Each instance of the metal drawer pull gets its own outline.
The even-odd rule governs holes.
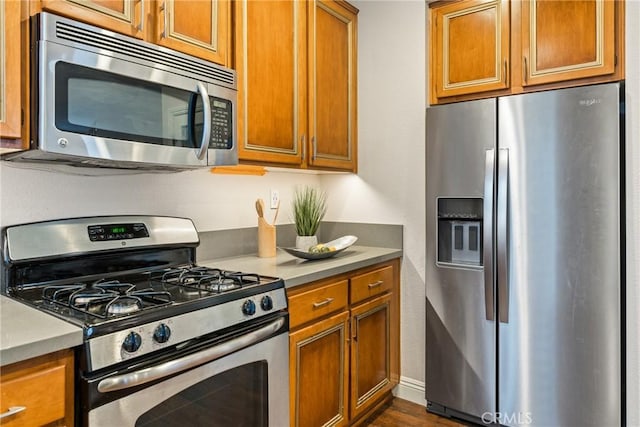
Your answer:
[[[0,419],[14,415],[26,410],[26,406],[16,406],[12,407],[9,407],[7,411],[7,412],[4,413],[0,415]]]
[[[367,287],[371,289],[382,285],[384,282],[383,280],[379,280],[379,281],[373,283],[369,283]]]
[[[326,298],[325,300],[313,303],[313,307],[316,308],[318,308],[329,304],[335,299],[333,298]]]

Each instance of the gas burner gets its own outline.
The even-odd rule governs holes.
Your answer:
[[[45,287],[42,292],[43,299],[85,313],[101,318],[130,314],[148,308],[170,305],[173,301],[171,294],[166,291],[157,291],[151,288],[139,290],[131,283],[122,283],[116,280],[100,280],[89,285],[81,283],[70,285],[53,285]]]
[[[89,304],[100,301],[113,299],[119,295],[118,292],[97,288],[85,287],[74,292],[69,296],[68,303],[71,307],[85,307]]]
[[[141,299],[137,297],[133,296],[119,296],[107,303],[107,304],[104,310],[107,315],[117,315],[130,314],[138,311],[143,308],[143,304]]]
[[[255,274],[247,274],[239,272],[226,271],[214,268],[200,267],[184,267],[182,268],[175,268],[164,271],[161,276],[157,278],[161,283],[166,284],[178,285],[182,287],[195,289],[200,291],[205,290],[217,293],[229,292],[247,285],[260,284],[260,277]]]

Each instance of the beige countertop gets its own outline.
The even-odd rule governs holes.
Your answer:
[[[0,367],[5,365],[64,349],[74,347],[81,344],[83,339],[83,333],[81,328],[14,300],[4,295],[0,295]]]
[[[403,256],[401,249],[360,246],[352,246],[333,257],[325,259],[312,261],[299,259],[278,248],[275,258],[260,258],[255,255],[248,255],[199,261],[199,265],[284,278],[287,288],[310,282]],[[0,295],[0,366],[5,365],[82,344],[83,333],[81,328],[16,301],[4,295]]]
[[[306,260],[297,258],[280,249],[276,250],[276,257],[266,258],[260,258],[255,255],[249,255],[200,261],[197,263],[204,266],[284,278],[287,288],[310,282],[393,259],[402,256],[402,249],[360,246],[354,245],[333,257],[319,260]]]

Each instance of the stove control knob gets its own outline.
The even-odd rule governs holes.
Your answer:
[[[250,316],[255,314],[256,310],[256,306],[254,302],[251,300],[246,300],[242,306],[242,310],[243,314],[248,315]]]
[[[136,351],[140,348],[142,339],[140,335],[135,332],[130,332],[125,339],[121,347],[128,353],[132,353]]]
[[[169,339],[171,335],[171,330],[167,324],[161,323],[162,324],[158,325],[154,332],[153,337],[154,341],[158,343],[166,343]]]
[[[260,304],[263,311],[268,311],[272,309],[273,309],[273,301],[271,297],[267,295],[266,295],[262,297],[261,302]]]

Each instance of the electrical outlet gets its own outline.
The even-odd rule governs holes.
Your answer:
[[[279,191],[277,190],[271,190],[270,193],[270,208],[275,210],[278,206],[280,202]]]

